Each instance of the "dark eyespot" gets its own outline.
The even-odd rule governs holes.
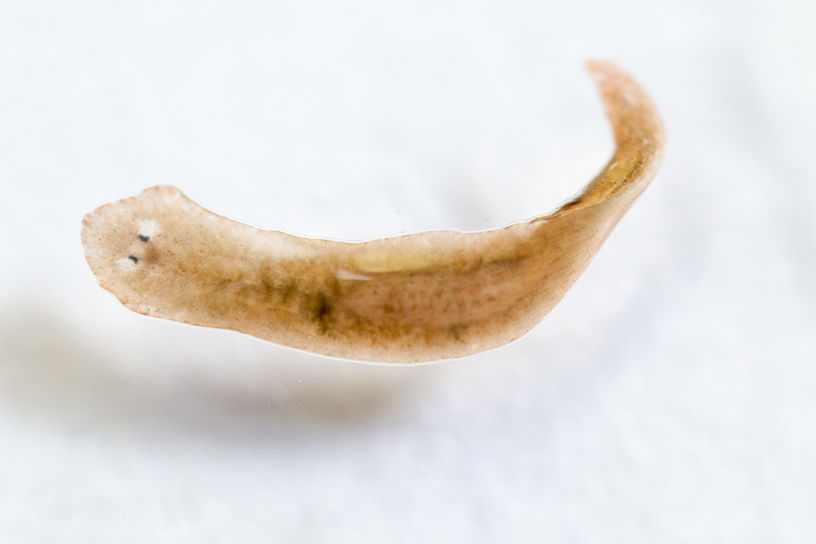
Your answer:
[[[137,263],[139,262],[138,258],[132,255],[128,256],[128,258],[135,263]]]
[[[151,239],[149,238],[151,237],[143,235],[139,234],[138,237],[142,242],[147,242]]]

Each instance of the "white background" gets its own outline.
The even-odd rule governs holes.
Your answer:
[[[3,0],[0,11],[0,541],[7,543],[434,542],[802,542],[816,542],[816,195],[816,11],[803,2],[608,2],[484,1],[342,2],[298,1],[119,2]],[[649,90],[665,117],[669,144],[663,169],[562,303],[534,331],[507,347],[456,361],[409,367],[367,365],[297,352],[232,332],[196,328],[132,314],[98,286],[84,260],[78,232],[85,212],[156,184],[172,184],[209,209],[266,228],[350,240],[435,228],[482,229],[545,213],[578,191],[600,169],[613,151],[610,132],[583,62],[591,56],[615,60]]]

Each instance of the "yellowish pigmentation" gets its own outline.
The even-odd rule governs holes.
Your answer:
[[[579,196],[550,215],[495,230],[481,232],[431,231],[358,243],[303,238],[276,231],[262,230],[221,217],[195,204],[174,187],[159,186],[146,189],[138,195],[100,207],[84,217],[82,237],[86,258],[101,286],[117,296],[124,306],[142,314],[203,326],[232,329],[283,345],[332,356],[369,361],[407,363],[460,357],[505,345],[529,331],[551,310],[582,273],[617,222],[654,177],[660,165],[664,141],[662,123],[652,101],[630,76],[610,62],[590,61],[587,66],[597,82],[613,129],[617,148],[613,159]]]

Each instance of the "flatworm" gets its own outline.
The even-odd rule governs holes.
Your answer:
[[[550,311],[583,272],[617,222],[657,174],[665,142],[662,122],[650,98],[628,74],[610,62],[592,61],[587,65],[599,88],[615,135],[616,151],[610,162],[582,193],[550,215],[483,232],[431,231],[355,243],[296,237],[279,231],[262,230],[219,216],[192,202],[173,186],[150,187],[138,195],[103,206],[84,216],[82,238],[87,260],[102,287],[114,294],[127,308],[143,314],[196,325],[236,330],[279,344],[336,357],[370,361],[407,363],[460,357],[501,346],[527,333]]]

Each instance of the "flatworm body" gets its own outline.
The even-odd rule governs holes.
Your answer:
[[[231,329],[280,344],[336,357],[370,361],[405,363],[460,357],[497,347],[514,340],[533,328],[555,305],[579,277],[618,221],[655,176],[661,161],[664,139],[661,120],[650,98],[628,74],[609,62],[593,61],[587,64],[599,87],[614,132],[617,150],[611,161],[579,196],[549,215],[494,230],[480,232],[432,231],[354,243],[299,237],[277,231],[263,230],[219,216],[197,205],[172,186],[151,187],[136,196],[108,204],[84,216],[82,240],[88,262],[101,286],[117,296],[127,308],[143,314],[202,326]]]

